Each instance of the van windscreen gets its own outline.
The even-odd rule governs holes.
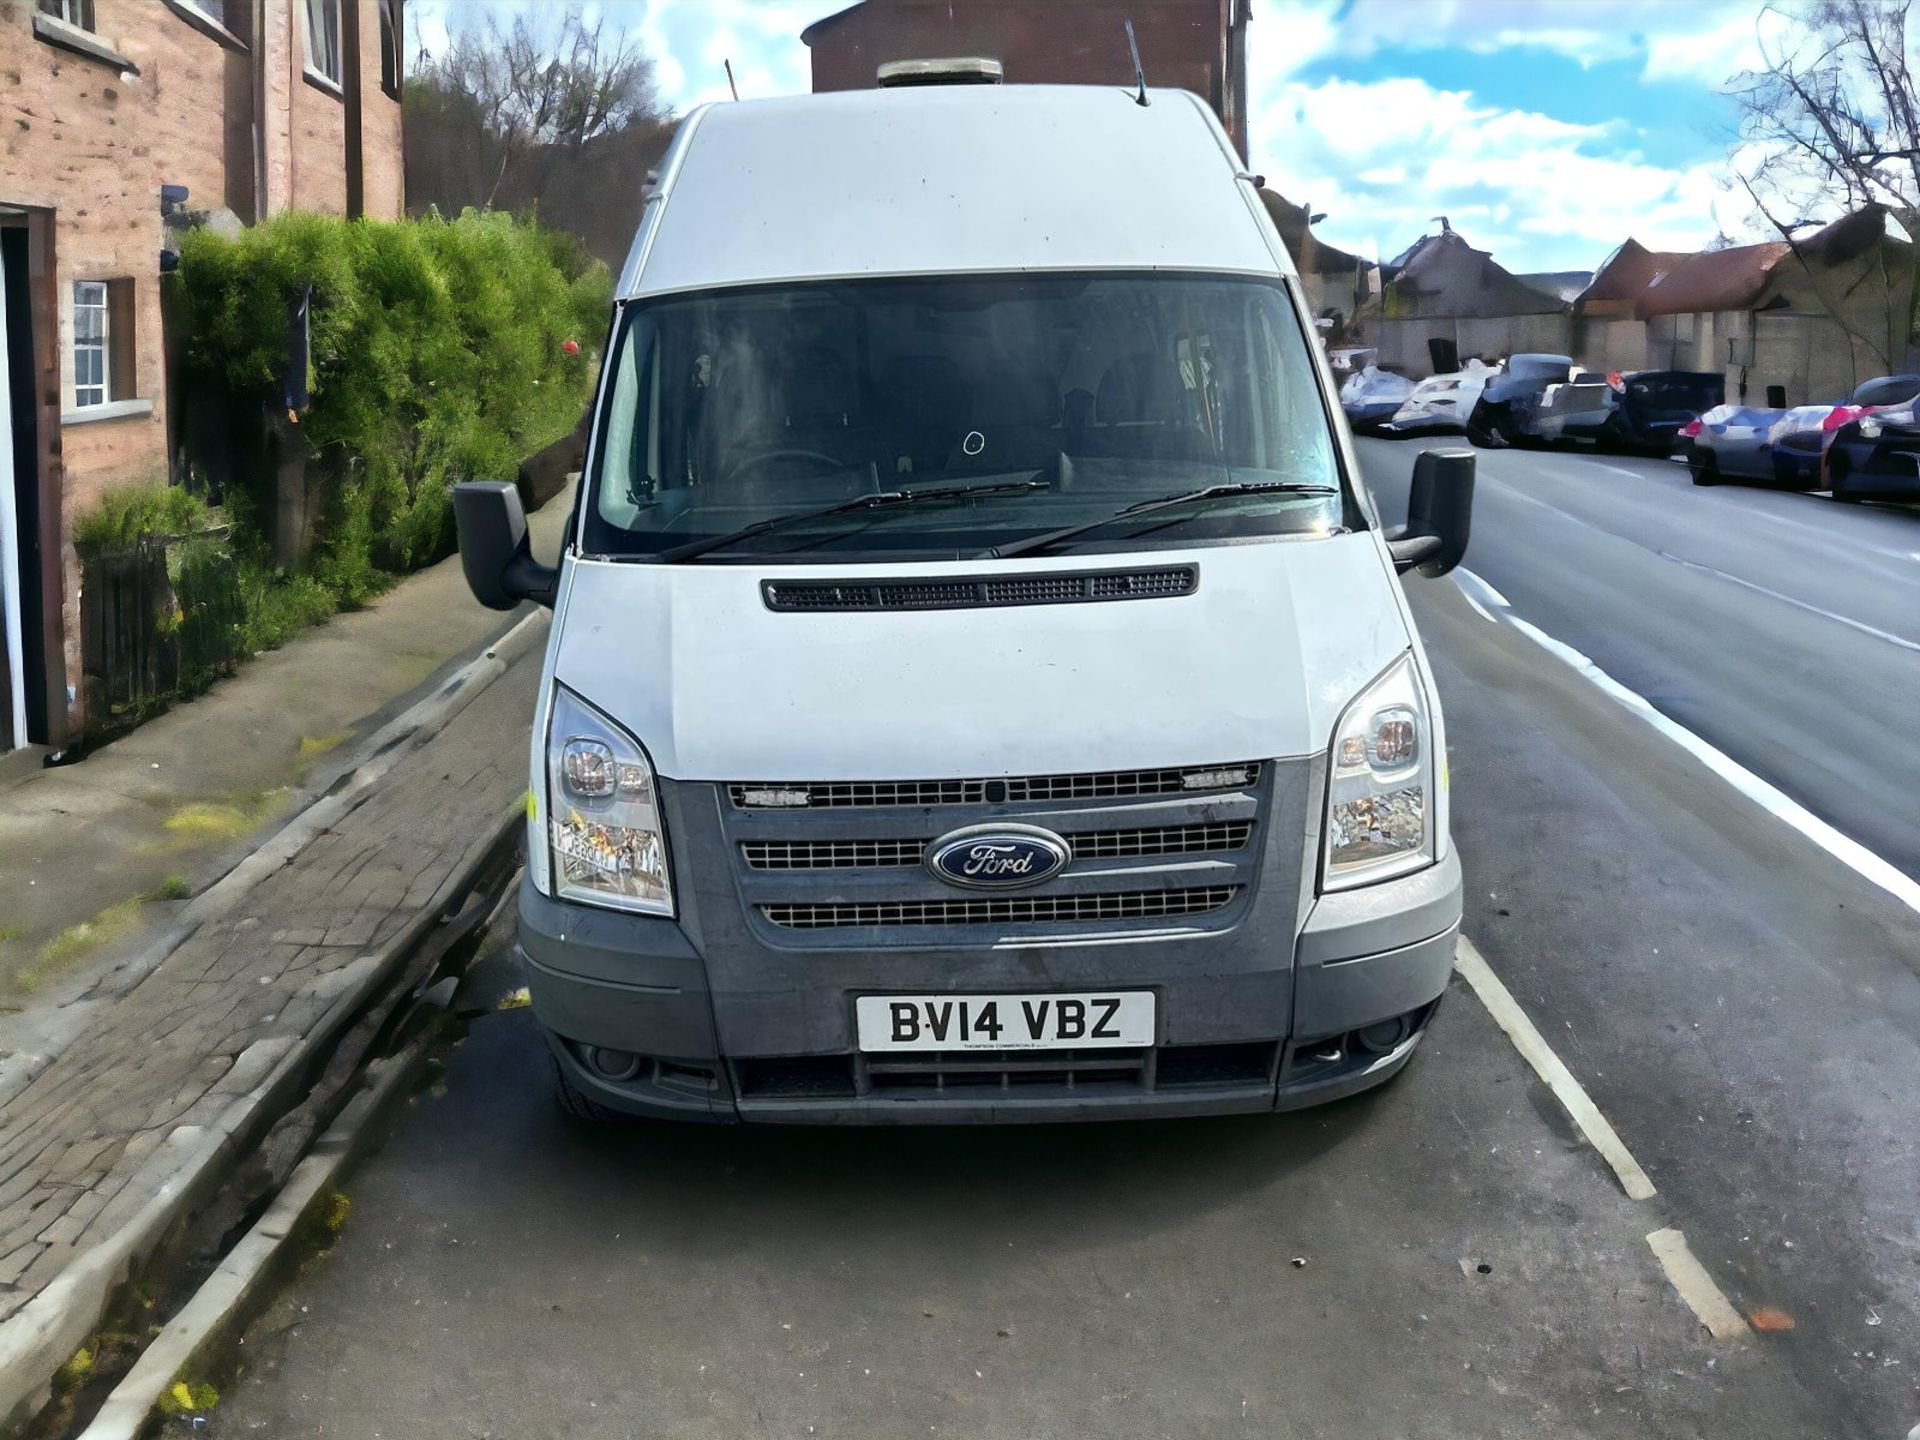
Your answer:
[[[1324,534],[1365,524],[1338,465],[1332,433],[1298,317],[1280,282],[1207,276],[1113,275],[886,279],[722,291],[629,303],[621,316],[602,407],[584,535],[586,554],[634,558],[698,552],[701,559],[968,558],[1040,534],[1119,516],[1129,506],[1201,489],[1233,487],[1201,504],[1167,507],[1097,525],[1072,541],[1075,548],[1157,547],[1274,534]],[[863,496],[976,487],[917,503],[866,505]]]

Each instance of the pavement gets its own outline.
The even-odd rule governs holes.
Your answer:
[[[1456,838],[1470,878],[1465,931],[1657,1187],[1633,1201],[1469,989],[1457,979],[1414,1066],[1385,1091],[1313,1112],[1231,1120],[1028,1130],[806,1132],[581,1126],[552,1106],[538,1034],[525,1010],[486,1015],[451,1054],[442,1093],[420,1099],[353,1185],[355,1215],[338,1244],[245,1339],[246,1370],[213,1420],[216,1434],[541,1436],[940,1435],[1647,1436],[1902,1440],[1920,1420],[1920,927],[1911,908],[1768,811],[1512,622],[1517,616],[1581,651],[1856,839],[1912,865],[1909,733],[1920,605],[1908,607],[1920,516],[1759,492],[1693,489],[1677,466],[1588,454],[1485,453],[1470,566],[1512,609],[1472,602],[1454,582],[1407,581],[1448,708]],[[1675,1229],[1751,1330],[1711,1339],[1647,1243]],[[1365,442],[1362,464],[1392,518],[1418,445]],[[485,1000],[519,983],[500,949]]]
[[[71,766],[33,770],[0,789],[0,1012],[68,998],[105,966],[152,943],[189,897],[202,891],[327,786],[369,734],[430,691],[512,622],[473,603],[454,556],[403,580],[365,610],[342,614],[247,662],[234,675]],[[529,518],[535,544],[556,554],[572,493],[570,489]],[[0,1049],[18,1044],[0,1032]]]
[[[484,612],[460,589],[457,561],[397,586],[373,610],[302,637],[193,704],[70,768],[33,777],[0,795],[8,899],[52,926],[63,918],[53,900],[78,909],[127,892],[147,851],[154,792],[131,784],[166,755],[203,793],[289,762],[289,736],[342,719],[341,760],[289,794],[285,814],[256,813],[232,830],[228,862],[203,867],[189,900],[140,904],[139,923],[172,910],[170,928],[128,923],[121,941],[145,945],[111,964],[106,945],[0,1023],[0,1429],[40,1402],[56,1367],[84,1347],[130,1277],[186,1224],[279,1117],[302,1100],[337,1040],[399,971],[410,948],[465,896],[523,822],[524,747],[501,748],[496,738],[524,729],[538,683],[547,619],[536,611],[511,619]],[[551,551],[566,517],[564,500],[534,518],[538,545]],[[413,682],[423,671],[453,672],[422,696]],[[168,1274],[141,1275],[148,1293],[164,1292]],[[85,815],[60,811],[83,796]]]

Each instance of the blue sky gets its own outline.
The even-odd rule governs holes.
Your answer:
[[[1654,248],[1694,249],[1721,233],[1752,235],[1745,193],[1727,188],[1732,113],[1722,91],[1728,76],[1758,61],[1760,0],[1255,0],[1248,39],[1253,163],[1281,191],[1326,213],[1322,238],[1362,253],[1392,257],[1428,229],[1437,214],[1514,271],[1591,269],[1629,233]],[[845,0],[591,0],[588,11],[632,32],[655,58],[662,96],[677,109],[727,96],[722,60],[731,58],[743,98],[801,92],[809,86],[808,52],[797,37],[806,24],[843,7]],[[438,49],[452,28],[553,0],[415,0],[408,8],[416,48]]]

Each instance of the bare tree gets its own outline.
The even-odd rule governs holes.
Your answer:
[[[432,205],[451,213],[468,205],[516,209],[540,208],[546,221],[587,234],[594,217],[554,214],[547,201],[570,209],[588,173],[607,169],[615,156],[644,159],[663,148],[671,116],[658,97],[651,58],[623,33],[610,32],[604,19],[588,22],[578,1],[564,9],[537,6],[515,13],[507,26],[494,15],[458,30],[444,53],[427,59],[407,86],[408,206],[417,213]],[[636,206],[645,163],[631,186]]]
[[[1920,112],[1907,51],[1910,0],[1770,0],[1759,13],[1762,67],[1735,77],[1730,86],[1740,113],[1733,171],[1760,215],[1791,248],[1828,314],[1893,365],[1916,332],[1914,256],[1920,256]],[[1842,293],[1827,266],[1812,263],[1804,233],[1810,214],[1855,212],[1878,206],[1911,241],[1904,266],[1888,256],[1889,246],[1878,245],[1880,280],[1890,301],[1904,291],[1904,311],[1887,327],[1861,332],[1847,322],[1848,300],[1864,274]]]

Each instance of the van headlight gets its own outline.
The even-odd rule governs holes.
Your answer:
[[[1336,727],[1330,758],[1322,889],[1331,891],[1355,887],[1420,869],[1434,860],[1434,793],[1431,748],[1432,728],[1411,653],[1404,655],[1349,704]]]
[[[555,898],[662,916],[674,914],[668,855],[653,770],[643,748],[623,728],[562,686],[555,686],[547,740],[548,827]]]

